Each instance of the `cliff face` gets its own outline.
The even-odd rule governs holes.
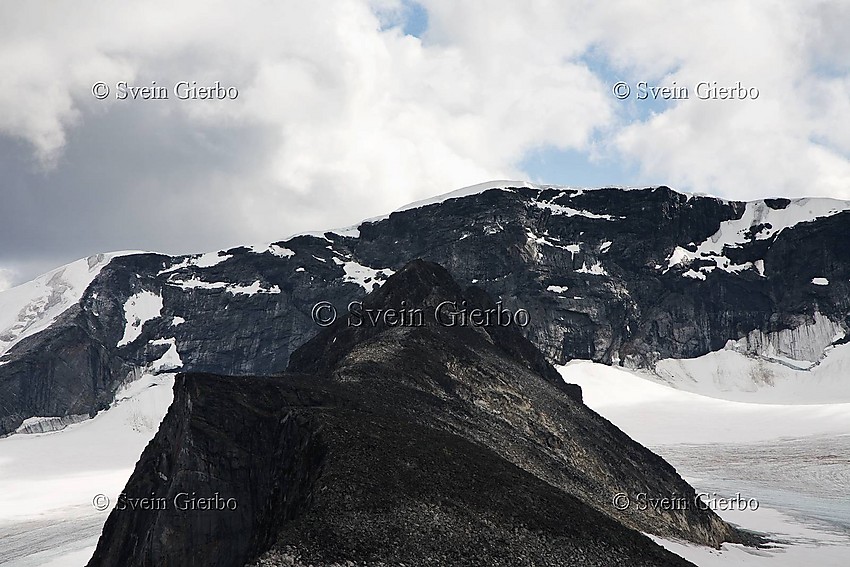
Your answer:
[[[667,188],[582,190],[524,186],[495,189],[398,212],[352,230],[300,236],[264,247],[241,247],[219,253],[181,257],[141,254],[113,258],[82,296],[76,316],[64,315],[50,329],[21,342],[0,358],[0,435],[13,431],[27,417],[92,413],[105,406],[118,384],[140,369],[156,367],[172,340],[183,370],[229,374],[265,374],[284,370],[293,351],[317,333],[310,311],[318,301],[329,301],[340,311],[416,257],[444,265],[464,285],[477,284],[508,309],[526,309],[532,317],[522,332],[553,363],[578,358],[645,368],[664,358],[691,358],[722,348],[728,340],[795,329],[825,319],[824,327],[850,329],[850,214],[847,203],[823,199],[771,200],[748,203],[682,195]],[[137,319],[132,307],[140,297],[160,298],[161,308],[150,317]],[[832,336],[814,346],[819,353],[830,344]]]
[[[316,421],[306,412],[299,411],[297,396],[272,380],[259,378],[232,379],[200,374],[177,376],[174,401],[157,434],[143,454],[104,527],[103,535],[89,565],[189,566],[239,565],[271,546],[277,534],[277,526],[300,515],[311,502],[327,451]]]
[[[679,510],[616,509],[611,502],[617,492],[694,500],[694,492],[669,465],[580,403],[580,389],[563,384],[555,371],[514,325],[445,325],[433,316],[435,306],[446,301],[492,309],[494,301],[478,289],[463,289],[440,266],[416,260],[363,300],[364,313],[402,308],[422,309],[422,324],[379,323],[356,326],[344,316],[294,353],[287,372],[273,377],[226,377],[203,374],[181,374],[175,385],[175,401],[158,434],[145,451],[124,491],[126,503],[149,497],[164,504],[157,510],[114,509],[89,566],[138,565],[332,565],[345,563],[431,565],[684,565],[688,563],[658,547],[637,530],[714,545],[740,537],[714,514],[694,506]],[[233,509],[183,510],[173,500],[184,492],[233,500]]]

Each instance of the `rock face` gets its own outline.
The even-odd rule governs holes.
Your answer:
[[[522,332],[552,363],[577,358],[649,369],[660,359],[697,357],[747,337],[765,337],[816,324],[830,330],[850,328],[850,203],[823,199],[774,199],[748,203],[679,194],[667,188],[580,190],[519,184],[475,193],[401,211],[350,230],[299,236],[275,244],[186,257],[138,254],[114,258],[85,291],[79,305],[65,313],[48,330],[23,340],[0,358],[0,435],[13,432],[26,417],[92,414],[107,405],[118,385],[144,368],[160,368],[171,343],[184,371],[263,375],[286,368],[291,353],[317,332],[310,311],[318,301],[330,301],[340,312],[415,257],[439,263],[464,285],[476,283],[508,309],[527,309],[532,321]],[[161,299],[161,308],[149,318],[134,311],[133,300],[145,294]],[[811,348],[819,353],[836,339],[828,336]]]
[[[578,387],[563,384],[557,373],[514,325],[448,325],[434,315],[435,307],[446,302],[487,310],[496,305],[481,289],[462,289],[440,265],[415,260],[364,299],[361,314],[406,309],[421,309],[423,319],[394,320],[358,325],[359,318],[341,317],[293,354],[287,372],[273,377],[228,377],[205,374],[180,374],[175,385],[175,401],[158,433],[143,454],[116,509],[112,511],[89,566],[294,565],[397,564],[420,565],[688,565],[640,534],[639,530],[716,546],[723,541],[740,541],[740,535],[711,512],[694,505],[695,491],[664,461],[583,405]],[[692,504],[673,510],[616,509],[611,500],[617,493],[679,498]],[[211,510],[181,510],[186,494],[234,502]],[[159,504],[152,510],[131,509],[142,497]]]

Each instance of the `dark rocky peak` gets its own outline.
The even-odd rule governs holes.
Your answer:
[[[474,286],[463,289],[443,267],[435,263],[418,259],[410,262],[379,287],[354,305],[350,305],[334,323],[292,354],[288,371],[293,372],[329,373],[360,343],[383,333],[394,333],[395,328],[423,329],[452,334],[460,341],[476,345],[480,348],[495,348],[580,401],[581,389],[578,385],[565,384],[558,373],[545,357],[522,333],[520,327],[530,322],[528,313],[511,310],[496,302],[481,288]]]
[[[288,373],[272,377],[183,374],[175,382],[175,400],[154,440],[146,449],[124,491],[124,502],[155,502],[156,509],[116,508],[110,515],[90,566],[242,565],[262,557],[256,565],[408,564],[413,565],[686,565],[684,561],[658,547],[640,531],[715,546],[724,541],[740,541],[741,535],[710,511],[697,506],[695,492],[670,465],[582,404],[572,390],[554,381],[541,354],[510,325],[444,325],[427,317],[425,325],[381,325],[352,327],[342,318],[295,352]],[[484,292],[462,289],[441,266],[414,260],[361,302],[366,310],[419,304],[424,310],[449,299],[487,308],[493,302]],[[676,496],[691,505],[669,509],[615,508],[611,499],[618,493]],[[185,510],[186,495],[215,499],[215,509]]]

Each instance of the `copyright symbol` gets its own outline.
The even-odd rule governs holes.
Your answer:
[[[627,509],[630,505],[630,500],[629,496],[625,493],[618,493],[613,496],[612,502],[613,506],[618,510],[623,511]]]
[[[620,81],[613,85],[612,91],[615,97],[622,100],[628,98],[630,94],[631,90],[628,84],[624,81]]]
[[[110,504],[110,500],[106,495],[102,494],[96,494],[92,500],[92,504],[95,509],[99,511],[104,511],[108,508]]]
[[[103,82],[97,82],[92,85],[91,91],[93,95],[96,99],[102,100],[107,98],[109,94],[110,90],[107,84]]]
[[[329,301],[322,301],[316,304],[315,304],[311,311],[311,317],[316,324],[322,327],[328,327],[336,321],[337,313],[335,308]]]

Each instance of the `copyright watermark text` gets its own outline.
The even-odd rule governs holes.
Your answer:
[[[631,84],[625,81],[619,81],[613,85],[611,91],[615,98],[622,100],[632,98],[639,100],[688,100],[692,98],[703,100],[755,100],[759,98],[760,92],[758,88],[751,86],[746,86],[739,81],[729,85],[721,84],[716,81],[704,81],[696,83],[693,87],[681,85],[674,81],[667,85],[652,85],[645,81],[641,81]]]
[[[348,304],[345,314],[348,327],[384,326],[389,327],[424,327],[428,318],[445,327],[472,326],[500,326],[505,327],[515,324],[523,328],[530,324],[530,313],[524,309],[511,310],[504,307],[501,301],[496,303],[494,307],[487,309],[469,306],[466,302],[443,301],[434,310],[408,307],[403,300],[398,308],[369,309],[358,300]],[[311,311],[311,317],[316,324],[323,327],[328,327],[336,321],[339,315],[335,306],[330,301],[320,301],[314,305]]]
[[[123,493],[119,495],[114,504],[114,509],[122,511],[174,510],[183,511],[209,511],[236,510],[239,502],[234,498],[223,498],[218,491],[208,496],[200,496],[194,492],[179,492],[172,498],[152,495],[144,497],[133,497]],[[105,511],[111,508],[112,503],[109,497],[103,494],[96,494],[92,500],[92,506],[99,511]]]
[[[624,492],[613,494],[611,503],[614,508],[621,511],[632,509],[642,511],[652,510],[661,511],[689,510],[691,509],[721,511],[753,511],[758,510],[760,504],[756,498],[744,498],[739,491],[730,497],[722,496],[715,492],[709,493],[698,493],[692,498],[679,495],[655,496],[644,493],[638,493],[630,495]]]
[[[219,80],[209,85],[202,85],[195,81],[180,81],[169,87],[160,85],[154,80],[148,85],[132,85],[123,80],[111,85],[99,80],[91,86],[91,93],[94,98],[102,100],[112,97],[117,100],[143,101],[148,100],[168,100],[172,98],[180,100],[235,100],[239,95],[239,90],[234,86],[223,86]]]

